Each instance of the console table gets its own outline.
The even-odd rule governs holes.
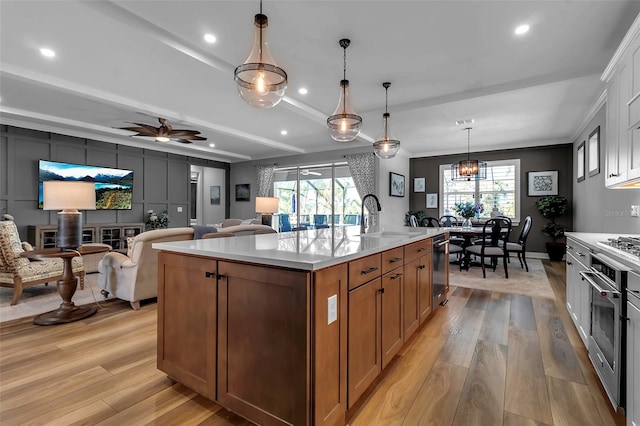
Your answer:
[[[76,250],[62,250],[58,248],[50,248],[22,252],[21,256],[26,258],[33,259],[52,258],[57,257],[62,259],[64,263],[62,277],[57,282],[57,289],[63,301],[59,308],[53,311],[38,315],[34,318],[33,323],[37,325],[52,325],[73,322],[93,315],[96,311],[96,306],[75,306],[72,299],[77,287],[77,277],[74,275],[72,267],[72,258],[79,255],[85,255],[105,252],[109,250],[108,246],[81,246]]]

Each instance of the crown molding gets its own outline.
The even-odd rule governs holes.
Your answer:
[[[640,35],[640,14],[638,14],[622,41],[618,47],[608,65],[600,78],[603,82],[607,82],[612,76],[615,68],[621,59],[626,50],[636,37]]]

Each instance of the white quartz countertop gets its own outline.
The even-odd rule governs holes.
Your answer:
[[[325,229],[219,238],[182,241],[153,243],[152,247],[159,250],[239,261],[304,270],[316,270],[428,238],[443,234],[448,228],[411,228],[389,229],[360,236],[358,225]]]
[[[606,253],[606,255],[640,273],[640,261],[624,255],[622,255],[614,249],[605,245],[597,244],[600,242],[607,242],[610,237],[616,239],[621,236],[640,238],[640,234],[636,234],[618,233],[619,234],[601,233],[573,232],[566,232],[565,235],[586,245],[597,253]]]

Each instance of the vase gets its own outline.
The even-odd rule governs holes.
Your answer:
[[[473,225],[472,222],[471,218],[465,218],[465,219],[462,224],[462,228],[467,229],[471,229]]]

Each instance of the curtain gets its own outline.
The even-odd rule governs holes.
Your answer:
[[[366,152],[368,153],[350,154],[345,155],[352,178],[357,191],[361,199],[368,194],[373,194],[375,191],[375,160],[373,152]],[[364,204],[369,213],[369,227],[375,229],[378,221],[378,213],[376,203],[372,198],[368,198]]]
[[[256,197],[269,197],[274,192],[272,191],[274,176],[275,164],[268,164],[266,165],[256,165],[257,175],[257,190]]]

